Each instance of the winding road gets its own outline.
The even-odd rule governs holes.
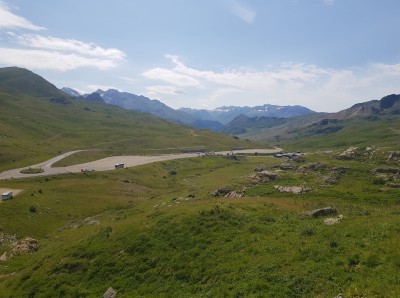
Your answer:
[[[99,160],[81,164],[63,167],[52,167],[53,164],[68,156],[84,150],[75,150],[55,157],[44,162],[30,166],[32,168],[40,168],[44,170],[42,173],[30,174],[25,174],[21,173],[21,170],[29,168],[29,166],[10,170],[0,173],[0,180],[4,180],[16,178],[25,178],[41,176],[55,175],[69,173],[76,173],[81,171],[81,169],[93,169],[96,171],[103,171],[114,170],[117,163],[124,163],[126,167],[130,167],[147,164],[155,162],[187,158],[196,157],[200,155],[197,153],[186,153],[162,155],[146,156],[115,156],[104,158]],[[234,154],[252,154],[256,153],[265,154],[272,154],[281,151],[279,147],[274,149],[251,149],[215,152],[215,154],[221,155]]]

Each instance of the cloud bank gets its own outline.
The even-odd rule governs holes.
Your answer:
[[[314,65],[299,63],[285,63],[275,67],[269,66],[262,69],[232,69],[219,71],[211,70],[199,70],[184,64],[178,56],[166,55],[173,65],[169,68],[154,68],[142,73],[146,78],[159,82],[168,83],[161,88],[157,85],[148,87],[148,95],[164,99],[172,106],[209,106],[215,108],[222,105],[248,105],[250,100],[254,105],[269,103],[281,105],[300,104],[319,111],[337,111],[338,107],[344,109],[357,102],[380,98],[388,94],[398,92],[398,81],[400,81],[400,64],[392,64],[372,63],[363,67],[339,69],[324,68]],[[177,88],[181,89],[180,93],[173,92]],[[188,94],[192,95],[189,100]]]
[[[35,70],[67,71],[83,67],[90,67],[105,70],[118,66],[120,62],[124,60],[126,56],[124,52],[115,48],[104,48],[92,43],[87,43],[73,39],[65,39],[57,37],[40,35],[41,34],[20,33],[21,30],[26,31],[37,31],[45,29],[35,25],[24,18],[12,13],[10,9],[5,3],[0,1],[0,32],[6,35],[3,40],[8,41],[8,46],[0,46],[0,65],[25,67]],[[10,30],[19,29],[16,31],[10,31]],[[1,30],[8,30],[5,32]]]
[[[9,7],[2,1],[0,1],[0,29],[5,28],[16,29],[14,28],[33,30],[33,31],[37,31],[45,29],[45,28],[32,24],[32,23],[24,18],[12,13],[10,7]]]

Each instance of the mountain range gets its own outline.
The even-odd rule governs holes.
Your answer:
[[[156,100],[151,100],[146,97],[112,90],[105,91],[96,90],[96,96],[100,95],[104,102],[117,105],[126,108],[149,113],[168,120],[188,125],[197,128],[204,128],[259,142],[281,145],[283,141],[286,145],[293,144],[294,148],[322,148],[330,144],[334,147],[353,143],[358,138],[358,144],[370,144],[372,139],[381,139],[391,145],[399,138],[397,132],[400,125],[400,95],[393,94],[384,97],[380,100],[373,100],[359,103],[336,113],[317,113],[302,106],[279,106],[266,104],[261,106],[249,107],[224,106],[213,110],[182,108],[176,111]],[[80,97],[89,100],[92,95],[85,95]],[[389,123],[392,128],[388,130]]]
[[[106,95],[114,91],[110,91],[101,97],[98,93],[92,94],[84,99],[71,97],[40,76],[23,68],[10,67],[0,69],[0,171],[37,163],[67,151],[79,149],[97,149],[88,155],[98,159],[111,155],[171,153],[186,151],[201,151],[232,150],[232,148],[245,148],[254,147],[251,142],[223,134],[204,130],[199,130],[162,119],[149,114],[132,111],[110,104],[104,104],[109,99]]]
[[[260,106],[251,107],[225,106],[217,108],[213,110],[184,108],[176,110],[157,100],[152,100],[146,97],[133,94],[112,89],[105,91],[100,89],[90,94],[81,95],[78,91],[64,86],[61,90],[71,96],[99,102],[103,99],[104,103],[111,104],[130,110],[148,113],[164,119],[191,126],[195,128],[203,128],[215,131],[232,132],[230,122],[236,118],[243,115],[250,117],[263,117],[288,118],[312,114],[315,112],[305,107],[297,105],[295,106],[282,106],[267,104]]]
[[[385,96],[379,100],[374,100],[358,103],[347,109],[334,113],[317,113],[300,106],[278,106],[266,105],[254,107],[222,107],[211,111],[207,110],[180,109],[175,110],[156,100],[112,89],[107,91],[99,90],[91,94],[79,95],[75,90],[68,88],[61,90],[35,73],[25,69],[14,67],[0,68],[0,92],[2,96],[2,107],[5,112],[2,123],[5,138],[13,132],[19,136],[16,140],[25,142],[22,146],[31,146],[31,141],[37,137],[57,138],[68,136],[68,146],[75,148],[77,144],[75,140],[78,135],[87,134],[83,127],[96,125],[94,136],[101,135],[101,139],[109,140],[110,136],[106,134],[105,124],[121,128],[121,138],[131,129],[140,124],[141,131],[149,134],[150,126],[142,123],[155,123],[159,130],[163,125],[177,131],[187,130],[189,125],[193,127],[206,128],[236,136],[240,139],[247,139],[259,142],[280,145],[296,144],[297,148],[310,146],[314,148],[330,146],[345,146],[349,144],[370,144],[373,140],[385,144],[399,146],[400,116],[400,95],[393,94]],[[16,156],[10,159],[18,160],[18,147],[10,147],[9,156]],[[37,145],[40,155],[47,150],[54,151],[55,147]],[[21,104],[29,107],[30,111],[22,110]],[[141,119],[140,121],[129,120],[131,117]],[[121,121],[113,119],[117,113]],[[25,132],[15,132],[25,128]],[[153,116],[144,116],[144,112]],[[131,115],[129,110],[137,114]],[[71,124],[71,119],[76,122]],[[131,127],[125,127],[123,123]]]

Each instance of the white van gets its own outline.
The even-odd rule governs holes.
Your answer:
[[[10,191],[6,191],[8,192],[4,192],[1,197],[1,200],[5,201],[6,200],[12,199],[13,197],[13,193]]]

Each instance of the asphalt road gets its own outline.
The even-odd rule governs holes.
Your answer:
[[[162,161],[186,158],[198,157],[199,153],[186,153],[162,155],[146,156],[115,156],[104,158],[99,160],[77,165],[62,167],[52,167],[53,164],[72,154],[85,150],[76,150],[60,155],[41,163],[34,165],[16,169],[10,170],[0,173],[0,180],[3,180],[17,178],[24,178],[42,176],[55,175],[69,173],[76,173],[81,171],[81,169],[93,169],[96,171],[102,171],[115,170],[115,164],[120,163],[124,163],[125,167],[130,167]],[[221,155],[246,153],[249,154],[256,152],[266,154],[272,154],[281,151],[280,147],[275,149],[252,149],[228,151],[216,152],[214,153]],[[24,174],[19,171],[29,168],[40,168],[44,170],[44,172],[35,174]]]

